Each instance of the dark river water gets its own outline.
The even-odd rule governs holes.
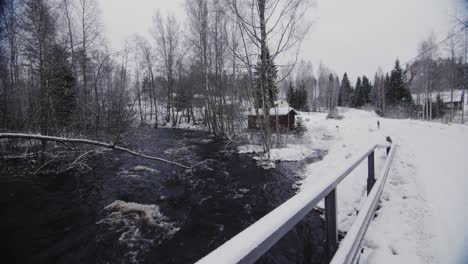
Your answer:
[[[71,171],[57,175],[48,173],[34,175],[27,169],[32,161],[0,160],[0,191],[2,250],[2,259],[8,259],[7,263],[193,263],[256,221],[295,194],[294,183],[300,179],[297,174],[301,163],[278,163],[275,169],[266,170],[258,167],[250,155],[236,153],[236,146],[215,139],[203,132],[169,129],[139,128],[130,134],[128,141],[130,148],[140,150],[146,154],[158,156],[188,164],[203,163],[192,172],[164,163],[142,159],[128,154],[115,151],[106,151],[92,158],[90,164],[93,169],[86,173]],[[260,259],[257,263],[323,263],[324,222],[318,213],[312,212]],[[319,156],[310,158],[307,162],[314,162]]]

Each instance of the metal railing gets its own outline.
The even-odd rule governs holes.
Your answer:
[[[363,239],[372,218],[385,184],[396,149],[396,146],[392,146],[391,150],[387,149],[387,158],[386,160],[380,176],[374,184],[370,191],[368,186],[368,195],[359,213],[350,229],[344,238],[340,243],[340,246],[338,250],[334,255],[331,263],[335,264],[348,263],[356,263],[359,258],[359,255]]]
[[[394,143],[393,145],[373,145],[365,153],[350,161],[344,170],[326,181],[316,183],[312,188],[300,192],[288,200],[197,262],[197,264],[207,264],[253,263],[257,260],[315,207],[320,200],[325,199],[325,247],[327,262],[338,263],[354,263],[358,258],[362,241],[376,206],[386,180],[396,148]],[[336,217],[336,186],[367,158],[368,160],[368,171],[367,186],[368,196],[353,225],[338,248],[338,233]],[[378,180],[375,179],[374,150],[382,147],[387,148],[387,157],[381,174]]]

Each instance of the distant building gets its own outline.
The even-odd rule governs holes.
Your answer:
[[[451,94],[450,90],[446,91],[439,91],[433,92],[429,94],[428,99],[425,93],[412,94],[413,101],[418,107],[418,115],[422,114],[424,104],[431,101],[435,104],[439,95],[443,103],[444,110],[450,110],[452,105],[451,98]],[[467,90],[459,89],[455,89],[457,90],[453,90],[453,108],[456,113],[461,113],[462,108],[466,112],[468,109],[466,109],[468,105],[468,96]]]
[[[451,92],[449,91],[438,91],[436,92],[432,92],[432,94],[428,94],[430,98],[425,99],[427,94],[423,93],[417,94],[412,94],[413,101],[414,101],[416,105],[421,105],[419,106],[423,106],[425,101],[432,100],[433,103],[436,102],[438,95],[442,100],[446,109],[450,109],[451,103]],[[461,110],[462,105],[466,106],[468,103],[468,98],[465,90],[457,89],[458,90],[453,90],[453,103],[454,109]]]
[[[293,130],[295,126],[295,118],[298,114],[296,110],[283,104],[282,105],[274,108],[271,108],[269,112],[270,118],[270,123],[272,130],[276,131],[278,124],[278,128],[281,132],[285,132]],[[248,129],[258,129],[258,123],[257,116],[255,110],[251,110],[247,115],[248,119]],[[262,109],[259,109],[259,115],[261,119],[263,115]]]

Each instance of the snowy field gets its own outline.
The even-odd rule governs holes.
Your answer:
[[[326,115],[316,113],[302,114],[308,127],[307,137],[310,141],[310,148],[325,148],[330,152],[322,161],[309,165],[306,170],[300,191],[306,191],[324,177],[330,177],[347,164],[347,160],[361,153],[374,143],[385,143],[385,138],[389,136],[399,145],[381,200],[382,207],[377,212],[377,216],[371,224],[365,238],[364,245],[366,249],[360,263],[468,263],[468,199],[465,193],[468,188],[468,126],[448,125],[410,120],[401,120],[383,119],[372,113],[353,109],[342,109],[343,120],[326,119]],[[363,162],[354,172],[338,186],[339,230],[347,231],[352,224],[366,191],[367,162]],[[376,152],[376,170],[379,171],[385,158],[385,151]],[[377,128],[377,120],[380,120],[381,128]]]

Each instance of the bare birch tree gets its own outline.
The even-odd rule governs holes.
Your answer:
[[[419,73],[423,80],[424,93],[423,104],[423,113],[422,118],[426,120],[432,120],[432,89],[433,61],[437,53],[437,49],[435,45],[435,36],[432,32],[427,39],[420,44],[419,50],[418,54],[422,54],[420,59],[422,67]]]
[[[209,14],[208,9],[208,0],[186,0],[186,9],[189,21],[189,41],[194,49],[195,57],[201,65],[203,94],[205,99],[204,102],[203,116],[206,124],[209,130],[212,130],[211,121],[211,116],[209,96],[209,63],[208,59],[209,53],[209,39],[208,28],[209,24],[208,17]]]
[[[152,31],[156,44],[158,53],[162,59],[163,71],[166,79],[167,89],[166,116],[166,122],[170,122],[172,117],[173,126],[175,125],[174,114],[174,75],[176,64],[176,58],[179,52],[179,45],[180,31],[178,23],[173,15],[169,15],[164,19],[158,11],[153,18],[153,27]]]
[[[272,61],[279,60],[281,55],[290,52],[294,50],[298,52],[303,38],[308,30],[309,24],[305,21],[304,16],[308,8],[308,1],[304,0],[251,0],[247,1],[229,0],[225,0],[226,3],[241,31],[244,47],[244,54],[239,54],[247,68],[254,69],[252,68],[257,67],[259,77],[256,86],[258,91],[254,93],[256,103],[255,108],[260,125],[261,130],[263,147],[269,158],[269,154],[271,147],[271,138],[270,109],[272,106],[268,90],[272,87],[269,87],[268,80],[263,77],[272,69],[269,69]],[[259,67],[251,62],[258,58]],[[254,47],[251,51],[247,46],[247,41]],[[261,106],[261,113],[258,111]],[[294,65],[296,61],[290,64]]]
[[[80,63],[82,78],[83,105],[82,106],[82,123],[86,126],[88,122],[88,116],[89,98],[90,94],[89,89],[89,80],[90,74],[88,65],[89,63],[90,50],[93,46],[100,33],[100,24],[98,18],[98,9],[97,4],[95,0],[79,0],[79,23],[81,36],[80,43],[81,41],[80,59]]]
[[[138,52],[136,53],[141,54],[141,62],[146,70],[146,72],[149,77],[149,90],[150,112],[150,119],[152,118],[153,112],[153,104],[154,106],[154,110],[155,122],[154,127],[157,128],[158,126],[158,113],[156,105],[157,103],[156,89],[155,76],[153,52],[149,43],[147,40],[141,37],[138,37],[135,39],[136,43]]]
[[[74,75],[77,76],[77,72],[75,60],[76,60],[75,49],[75,32],[74,27],[73,12],[74,8],[73,1],[67,0],[62,0],[62,6],[64,14],[66,24],[67,28],[67,32],[69,45],[71,57],[70,57]]]
[[[20,28],[18,17],[20,6],[17,0],[11,0],[6,2],[4,8],[0,21],[0,31],[5,39],[5,47],[6,57],[1,59],[5,61],[6,70],[4,68],[4,75],[3,79],[4,83],[3,87],[2,110],[3,114],[2,123],[5,128],[10,127],[9,120],[10,118],[14,119],[16,117],[10,116],[12,111],[14,110],[9,108],[9,100],[14,100],[15,102],[17,98],[14,94],[18,94],[19,67],[18,62],[20,47],[18,39],[19,39],[19,32]],[[6,73],[8,69],[9,73]]]
[[[454,90],[457,82],[456,77],[457,68],[456,61],[460,53],[460,43],[461,45],[460,39],[453,28],[448,34],[449,39],[446,43],[446,49],[449,54],[450,64],[448,71],[448,76],[450,92],[450,112],[449,121],[453,123],[454,115]]]

